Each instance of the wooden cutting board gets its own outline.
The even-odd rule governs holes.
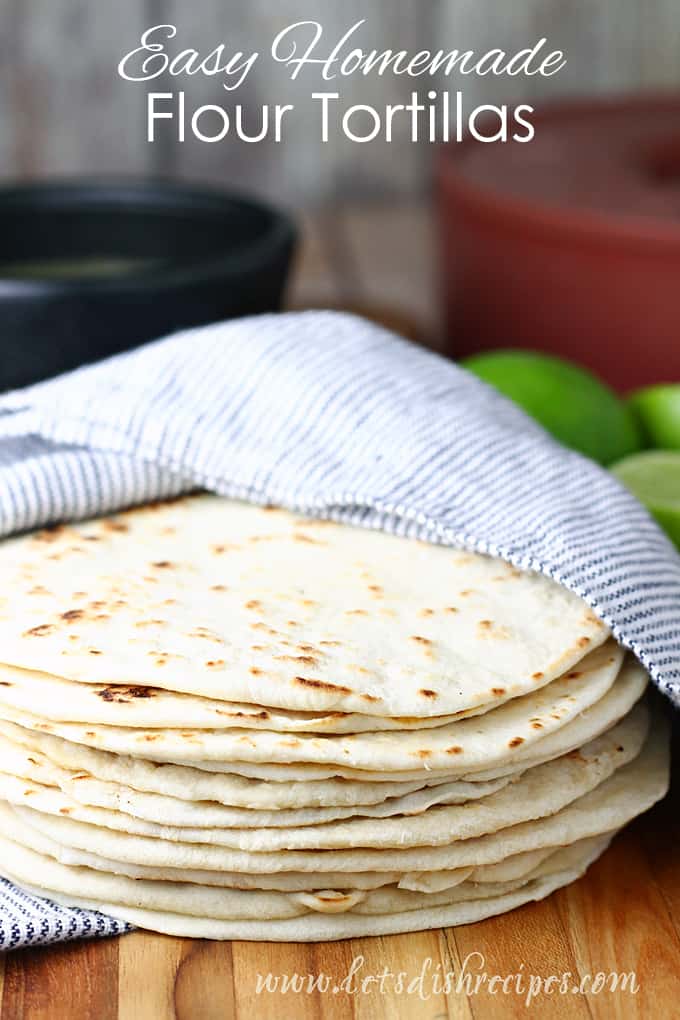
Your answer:
[[[502,1020],[529,1015],[545,1020],[672,1020],[680,1015],[680,770],[676,766],[673,789],[667,799],[623,833],[583,879],[545,900],[474,925],[423,933],[310,945],[205,942],[136,933],[116,939],[16,952],[0,961],[0,1020],[274,1020]],[[432,977],[437,968],[460,975],[465,959],[470,980],[482,973],[499,980],[518,973],[556,980],[569,971],[568,994],[543,989],[527,1010],[525,993],[478,990],[462,982],[447,994],[437,990]],[[330,988],[325,992],[257,992],[258,974],[280,976],[327,975]],[[639,992],[596,990],[587,985],[582,995],[570,991],[584,978],[594,980],[599,972],[635,972]],[[404,990],[399,994],[395,978],[384,977],[381,991],[378,979],[386,968],[395,975],[405,971]],[[331,991],[349,976],[354,961],[355,972],[349,990]],[[410,995],[406,986],[416,978]]]

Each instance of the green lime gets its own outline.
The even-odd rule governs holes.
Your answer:
[[[613,466],[611,471],[648,509],[667,533],[673,542],[680,548],[680,452],[649,450],[628,457]]]
[[[605,465],[609,464],[641,449],[642,443],[640,431],[632,411],[612,390],[586,369],[557,357],[525,350],[497,350],[473,356],[462,362],[464,366],[517,403],[559,441]]]
[[[629,403],[650,446],[659,448],[680,450],[680,384],[665,384],[647,387],[632,394],[629,399]]]

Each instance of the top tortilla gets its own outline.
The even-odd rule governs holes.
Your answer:
[[[10,540],[0,547],[0,568],[5,596],[0,602],[0,649],[7,664],[80,682],[148,686],[230,701],[304,711],[337,710],[375,716],[440,716],[498,703],[549,683],[602,643],[610,632],[581,599],[539,574],[520,572],[499,559],[207,496],[196,496]]]

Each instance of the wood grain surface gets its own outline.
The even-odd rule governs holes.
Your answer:
[[[677,725],[675,782],[667,799],[627,829],[581,880],[541,902],[474,925],[408,935],[308,945],[194,941],[138,932],[119,938],[23,951],[0,957],[0,1020],[305,1020],[506,1020],[528,1016],[554,1020],[680,1020],[680,776]],[[291,296],[296,305],[317,304],[352,305],[389,320],[420,339],[431,339],[435,330],[426,215],[411,207],[386,214],[365,209],[309,223]],[[258,975],[329,977],[329,991],[259,993]],[[528,1006],[525,989],[518,994],[512,975],[557,980],[569,972],[566,995],[545,984]],[[636,973],[638,994],[590,988],[598,973]],[[433,987],[432,974],[438,968],[455,974],[449,994]],[[399,994],[395,979],[374,980],[386,969],[394,975],[405,972],[404,990]],[[410,238],[410,286],[405,285],[407,270],[399,245]],[[486,984],[474,989],[475,978],[483,973],[498,980],[495,992]],[[354,961],[356,972],[351,988],[332,993],[350,973]],[[426,978],[408,994],[408,983],[424,972]],[[585,978],[583,992],[570,991]],[[379,267],[367,283],[369,266]],[[509,978],[506,993],[498,982]],[[391,265],[403,283],[396,284]]]
[[[674,789],[665,801],[626,830],[581,880],[543,901],[474,925],[407,935],[307,945],[194,941],[137,932],[120,938],[17,952],[0,959],[0,1020],[292,1020],[503,1020],[530,1015],[546,1020],[669,1020],[680,1017],[680,869],[677,858],[680,841],[680,776],[676,770]],[[568,994],[542,989],[527,1007],[526,992],[478,990],[460,978],[461,973],[505,977],[521,973],[528,986],[530,976],[560,978],[569,971]],[[352,987],[338,992],[257,992],[257,975],[328,975],[331,988],[346,979],[355,960]],[[583,994],[570,991],[584,978],[635,971],[639,991],[596,991],[585,985]],[[433,987],[431,976],[437,966],[456,975],[449,995]],[[399,995],[394,978],[361,986],[363,979],[385,971],[407,974],[404,991]],[[406,985],[425,969],[427,978],[408,995]]]

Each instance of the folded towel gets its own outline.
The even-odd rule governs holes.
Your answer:
[[[680,556],[649,515],[615,479],[596,464],[560,446],[518,408],[454,364],[355,317],[326,311],[249,318],[186,332],[0,398],[0,534],[5,535],[57,520],[82,518],[201,487],[238,499],[276,504],[308,514],[500,556],[519,567],[543,572],[580,595],[647,667],[659,688],[680,705]],[[93,912],[66,909],[36,900],[4,883],[0,887],[0,949],[122,930],[125,926]]]

